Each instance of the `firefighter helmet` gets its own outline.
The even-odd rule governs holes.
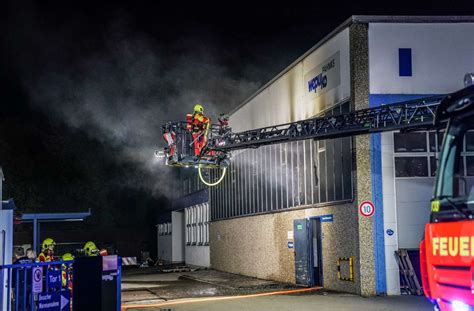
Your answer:
[[[65,253],[64,255],[63,253],[62,260],[65,261],[69,261],[74,260],[74,256],[70,253]]]
[[[86,256],[94,256],[98,255],[98,249],[94,242],[90,241],[89,241],[84,245],[84,249]]]
[[[42,246],[42,250],[44,251],[49,250],[53,250],[55,246],[56,243],[55,242],[52,238],[47,238],[43,241]]]
[[[204,108],[203,107],[202,105],[198,104],[197,103],[194,107],[194,112],[197,113],[203,113]]]

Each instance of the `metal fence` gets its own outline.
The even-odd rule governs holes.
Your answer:
[[[2,283],[0,290],[0,309],[7,311],[33,310],[72,310],[73,290],[73,280],[74,260],[70,261],[36,262],[6,265],[0,266],[0,279]],[[117,277],[117,311],[119,311],[121,306],[120,302],[121,298],[121,258],[118,256]]]

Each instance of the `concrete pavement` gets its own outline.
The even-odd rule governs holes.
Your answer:
[[[278,311],[294,310],[303,311],[312,311],[316,310],[321,311],[384,311],[398,310],[409,311],[430,311],[434,309],[424,297],[408,296],[397,296],[385,297],[363,298],[359,296],[346,294],[330,294],[326,295],[312,294],[305,294],[303,295],[280,295],[261,297],[243,298],[213,301],[204,301],[200,302],[197,300],[193,302],[180,301],[170,302],[152,307],[138,308],[128,308],[127,311],[155,311],[159,310],[182,311],[196,311],[200,310],[213,311],[240,311],[244,310],[253,311],[269,310]]]
[[[322,290],[315,290],[295,294],[294,290],[299,291],[306,289],[297,288],[293,285],[263,280],[211,270],[176,273],[160,273],[152,269],[127,270],[122,277],[122,302],[125,310],[169,310],[173,311],[218,310],[233,311],[252,310],[273,310],[278,311],[289,310],[293,311],[318,310],[346,310],[377,311],[400,310],[426,311],[434,309],[424,297],[406,296],[399,296],[364,298],[356,295],[330,292]],[[290,294],[280,295],[272,295],[273,292],[294,291]]]
[[[165,273],[160,273],[152,269],[133,269],[124,272],[122,280],[122,301],[123,305],[132,304],[155,303],[165,301],[186,298],[229,296],[251,294],[288,289],[295,289],[294,285],[280,283],[272,281],[263,280],[212,270],[204,270],[189,272]]]

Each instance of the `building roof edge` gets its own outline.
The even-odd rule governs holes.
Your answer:
[[[262,86],[260,88],[229,112],[229,115],[231,115],[241,108],[281,77],[293,68],[297,64],[340,32],[354,23],[431,23],[453,23],[474,22],[474,16],[387,16],[365,15],[352,15],[328,34],[320,40],[301,56],[299,57],[281,71],[273,78]]]

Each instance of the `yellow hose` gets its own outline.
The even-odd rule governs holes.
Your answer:
[[[205,180],[204,179],[202,175],[201,169],[201,165],[199,165],[198,168],[198,173],[201,180],[204,184],[211,187],[214,186],[218,185],[224,178],[226,173],[226,169],[228,168],[225,167],[221,170],[223,170],[222,176],[217,180],[219,181],[212,183],[210,183]]]

